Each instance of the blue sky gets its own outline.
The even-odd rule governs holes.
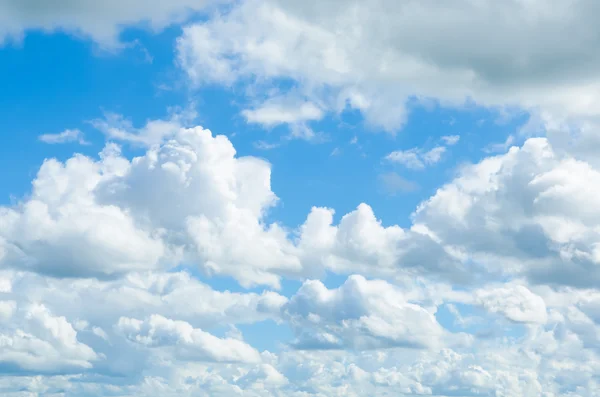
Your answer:
[[[461,0],[442,5],[436,2],[358,2],[350,6],[337,0],[296,3],[279,0],[135,2],[0,5],[0,222],[0,394],[13,396],[336,396],[476,396],[592,396],[598,388],[600,283],[597,197],[600,192],[597,127],[600,114],[598,60],[588,52],[596,43],[581,27],[597,31],[591,2],[576,0],[568,19],[548,1],[474,4]]]

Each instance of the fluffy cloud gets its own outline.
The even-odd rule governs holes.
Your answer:
[[[0,209],[0,246],[2,250],[0,284],[1,369],[40,376],[26,387],[22,380],[10,378],[0,383],[0,390],[45,393],[65,391],[66,395],[211,395],[290,396],[424,394],[563,395],[573,390],[580,396],[592,396],[600,366],[600,297],[594,288],[598,214],[594,213],[595,187],[600,185],[595,165],[545,138],[533,138],[503,154],[461,168],[456,177],[417,208],[411,227],[384,226],[366,203],[335,221],[333,209],[314,207],[297,230],[264,220],[278,200],[270,185],[271,166],[260,158],[238,156],[230,141],[200,127],[186,128],[169,123],[169,132],[141,142],[147,150],[133,160],[123,157],[115,144],[108,144],[97,160],[77,155],[63,163],[47,159],[34,180],[32,193],[15,206]],[[197,265],[203,273],[233,277],[246,286],[262,284],[278,288],[282,277],[318,277],[326,271],[352,275],[336,289],[317,281],[307,281],[289,298],[270,291],[246,293],[219,292],[174,266]],[[258,350],[243,340],[241,332],[225,337],[216,337],[225,325],[254,323],[269,319],[290,328],[295,339],[276,353]],[[439,307],[453,304],[472,321],[455,331]],[[478,332],[477,325],[496,327],[492,333]],[[125,137],[147,136],[144,127]]]
[[[147,317],[149,309],[154,314],[165,316],[174,316],[178,319],[190,322],[193,326],[207,329],[232,324],[248,324],[267,319],[277,319],[282,306],[287,302],[287,298],[269,290],[262,293],[238,293],[217,291],[184,272],[134,273],[116,280],[72,279],[56,279],[30,273],[12,273],[9,280],[12,291],[4,294],[8,300],[23,302],[43,302],[53,308],[56,313],[71,319],[78,328],[93,331],[94,325],[108,332],[120,317]],[[86,320],[79,325],[78,320]]]
[[[511,321],[525,323],[537,323],[544,324],[547,320],[547,315],[545,301],[539,296],[534,294],[524,286],[520,285],[510,285],[508,284],[502,287],[482,289],[475,292],[476,301],[488,310],[502,314]]]
[[[205,274],[232,276],[245,286],[263,284],[278,287],[281,277],[315,277],[328,270],[344,274],[365,270],[387,277],[403,274],[440,273],[458,282],[470,278],[469,271],[454,254],[418,230],[406,230],[397,226],[383,227],[368,205],[362,204],[354,211],[344,216],[338,225],[333,225],[333,209],[314,208],[298,230],[289,230],[277,223],[265,224],[265,215],[278,201],[270,186],[270,165],[263,160],[253,157],[238,157],[230,141],[225,136],[216,136],[201,127],[184,128],[169,120],[170,133],[157,138],[160,144],[151,145],[143,155],[130,160],[123,157],[118,146],[109,143],[96,160],[78,154],[63,163],[53,159],[45,161],[34,181],[32,194],[15,207],[0,207],[0,245],[3,254],[0,265],[29,270],[60,277],[88,277],[115,278],[130,272],[168,269],[183,263],[197,264]],[[124,138],[148,136],[140,132]],[[164,202],[176,203],[165,207]]]
[[[444,105],[461,106],[472,100],[485,107],[519,108],[535,112],[545,125],[598,120],[599,89],[598,58],[588,50],[596,46],[597,27],[593,17],[597,7],[594,1],[580,0],[558,7],[547,1],[479,2],[464,0],[442,5],[435,1],[413,2],[382,1],[372,2],[311,1],[300,4],[285,0],[262,2],[247,0],[206,22],[187,27],[178,44],[180,64],[193,81],[230,85],[242,81],[262,85],[268,82],[291,81],[292,91],[312,101],[318,101],[324,110],[340,112],[348,107],[362,111],[368,123],[388,131],[397,131],[406,119],[407,103],[433,97]]]
[[[126,378],[129,382],[145,374],[151,375],[156,371],[168,372],[187,362],[248,362],[248,370],[259,371],[255,366],[262,361],[256,350],[241,341],[241,337],[217,338],[208,333],[235,324],[250,324],[268,319],[280,321],[280,312],[287,299],[273,292],[253,293],[236,293],[216,291],[186,273],[155,273],[133,274],[119,280],[57,279],[26,272],[5,272],[0,277],[6,287],[0,294],[0,339],[3,347],[0,359],[0,372],[50,376],[68,374],[82,378],[88,395],[104,394],[104,389],[94,392],[92,385],[100,381],[99,387],[119,390]],[[255,382],[277,382],[267,373],[255,373]],[[76,395],[87,395],[65,379],[65,389]],[[33,382],[22,390],[36,390]],[[250,377],[245,382],[251,386]]]
[[[65,317],[53,315],[47,307],[42,304],[26,304],[22,306],[14,301],[0,301],[0,366],[4,367],[4,370],[28,373],[57,373],[92,368],[92,362],[100,358],[91,348],[78,340],[77,332]]]
[[[268,126],[289,124],[295,137],[314,138],[310,123],[348,108],[360,110],[368,123],[392,133],[401,127],[412,104],[432,97],[443,105],[462,106],[468,99],[489,107],[517,106],[534,113],[524,132],[535,132],[539,124],[550,131],[546,138],[529,138],[522,146],[457,170],[456,176],[416,209],[410,226],[386,225],[366,203],[334,221],[334,209],[314,207],[299,227],[266,221],[278,198],[271,189],[271,165],[259,158],[238,156],[230,140],[199,127],[188,128],[194,112],[173,110],[167,120],[149,120],[141,129],[116,114],[91,123],[109,138],[142,147],[138,157],[126,159],[115,144],[108,144],[97,159],[76,155],[64,162],[47,159],[33,181],[31,193],[14,206],[0,206],[0,393],[4,395],[237,396],[263,397],[384,396],[396,395],[595,396],[600,372],[599,213],[596,209],[600,183],[596,121],[598,114],[597,56],[593,54],[596,4],[581,0],[562,6],[543,1],[478,2],[460,1],[442,5],[435,1],[366,3],[265,1],[250,0],[233,3],[227,12],[186,28],[177,44],[180,65],[196,84],[253,85],[246,92],[258,93],[242,113],[248,122]],[[105,46],[116,45],[121,28],[147,23],[157,30],[203,6],[180,1],[159,5],[133,2],[123,5],[61,2],[45,7],[0,2],[0,37],[32,29],[63,30],[87,35]],[[396,151],[389,159],[417,169],[437,162],[459,136],[446,136],[433,148]],[[214,275],[234,278],[244,287],[268,286],[252,292],[217,291],[197,278]],[[278,338],[284,338],[275,353],[252,346],[248,340]],[[287,297],[267,289],[280,287],[285,277],[304,280],[297,292],[285,283]],[[337,287],[314,280],[326,272],[347,275]],[[76,131],[39,138],[48,142],[76,140]],[[282,334],[264,334],[259,321],[274,321]],[[399,189],[412,187],[392,175],[386,181]],[[580,131],[579,139],[569,140],[573,123]],[[489,150],[506,149],[517,140],[511,139]],[[201,269],[197,277],[178,267]],[[451,314],[464,319],[453,324]],[[235,331],[221,336],[228,325]]]
[[[396,225],[385,227],[375,216],[371,207],[365,204],[360,204],[357,209],[343,216],[337,226],[333,224],[334,210],[326,208],[313,208],[299,231],[300,236],[298,246],[302,250],[303,262],[308,265],[317,263],[322,267],[339,274],[362,273],[388,278],[411,276],[422,274],[433,276],[442,275],[443,278],[462,283],[468,281],[474,275],[468,265],[463,263],[460,258],[419,229],[404,229]]]
[[[398,289],[383,281],[369,281],[361,276],[351,276],[343,285],[331,291],[319,281],[306,281],[298,292],[283,308],[285,315],[297,334],[298,339],[294,344],[301,348],[340,349],[346,348],[365,349],[400,346],[419,348],[430,348],[441,344],[441,339],[445,336],[443,328],[438,324],[433,313],[416,304],[408,302],[406,296]]]
[[[488,158],[476,165],[464,168],[457,178],[437,191],[435,195],[420,205],[414,216],[414,222],[422,225],[443,242],[465,252],[492,274],[526,275],[532,282],[590,286],[598,283],[598,231],[596,225],[598,215],[593,204],[600,175],[592,165],[556,150],[545,138],[531,138],[521,148],[513,147],[507,154]]]
[[[78,155],[63,164],[53,159],[45,161],[34,182],[31,196],[16,208],[0,208],[0,234],[5,242],[5,255],[1,260],[4,265],[34,270],[44,273],[62,276],[90,276],[107,277],[131,270],[151,269],[157,267],[159,259],[165,252],[165,247],[157,235],[139,229],[129,214],[118,207],[98,204],[94,196],[94,190],[104,178],[110,178],[122,172],[127,166],[127,161],[119,157],[115,151],[104,151],[100,163]]]
[[[33,184],[33,194],[17,208],[0,208],[2,245],[5,253],[2,262],[5,266],[26,268],[58,276],[83,276],[112,277],[129,271],[157,269],[175,265],[185,257],[200,263],[207,273],[236,274],[246,284],[260,282],[277,285],[278,277],[272,274],[273,270],[296,272],[301,268],[298,259],[288,252],[294,248],[286,240],[286,232],[277,225],[263,225],[262,217],[277,200],[270,188],[270,165],[256,158],[237,158],[230,142],[223,136],[213,137],[209,130],[196,129],[178,129],[176,139],[152,148],[143,156],[129,161],[121,156],[116,146],[108,145],[97,161],[77,155],[63,164],[55,160],[46,160]],[[177,205],[165,207],[164,203],[167,198]]]
[[[593,165],[557,150],[544,138],[529,139],[522,147],[462,169],[461,174],[418,208],[410,230],[395,226],[383,227],[368,205],[362,204],[334,225],[332,209],[314,208],[297,231],[288,230],[276,223],[265,224],[263,218],[278,199],[270,188],[270,164],[253,157],[238,157],[229,139],[198,127],[189,129],[179,127],[163,144],[151,146],[144,155],[131,160],[123,158],[115,145],[109,144],[97,161],[78,155],[63,163],[53,160],[46,161],[35,179],[31,196],[17,206],[0,208],[0,243],[3,266],[24,268],[55,276],[114,277],[133,271],[165,269],[183,262],[198,264],[205,274],[232,275],[246,287],[257,283],[278,286],[281,277],[317,276],[325,270],[346,274],[365,272],[381,277],[393,278],[402,275],[428,274],[463,282],[483,274],[523,274],[534,282],[593,283],[597,251],[596,242],[593,181],[599,178]],[[163,206],[167,198],[177,206]]]
[[[125,3],[112,0],[101,4],[92,0],[86,0],[75,2],[64,0],[56,1],[49,4],[43,1],[15,2],[8,0],[1,0],[0,8],[0,43],[6,40],[7,36],[13,38],[22,36],[26,32],[32,30],[53,31],[65,31],[79,35],[90,37],[103,46],[112,47],[119,45],[119,34],[124,28],[134,26],[142,26],[157,31],[173,23],[182,22],[194,12],[201,10],[215,1],[176,0],[165,3],[157,1],[150,4],[146,1],[129,1]]]
[[[186,360],[204,360],[222,362],[244,362],[251,363],[260,361],[260,354],[250,346],[242,341],[230,338],[220,339],[200,329],[194,328],[188,323],[184,321],[175,321],[159,315],[152,315],[144,320],[121,317],[116,325],[117,330],[132,342],[148,347],[174,347],[176,356]]]

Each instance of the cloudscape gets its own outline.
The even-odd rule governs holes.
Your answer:
[[[547,0],[360,0],[227,0],[0,1],[0,396],[389,397],[429,396],[446,397],[593,397],[600,391],[600,27],[600,2],[589,0],[554,2]]]

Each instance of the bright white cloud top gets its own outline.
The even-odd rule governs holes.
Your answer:
[[[121,34],[133,26],[150,25],[155,33],[175,24],[182,27],[170,51],[193,100],[205,89],[239,90],[245,101],[236,114],[243,126],[261,126],[271,134],[289,134],[271,147],[276,152],[294,137],[312,141],[308,153],[337,132],[322,122],[354,110],[368,128],[388,132],[389,145],[377,151],[368,145],[369,130],[348,143],[392,170],[378,177],[394,195],[418,191],[420,179],[447,165],[445,182],[424,194],[404,221],[376,211],[375,205],[359,201],[348,211],[313,202],[293,225],[286,218],[286,208],[273,184],[274,164],[247,152],[248,141],[236,146],[231,131],[212,131],[200,123],[193,106],[171,109],[164,119],[147,118],[141,127],[114,112],[87,123],[101,140],[99,153],[74,154],[75,149],[48,156],[32,175],[28,193],[0,204],[0,394],[10,396],[249,396],[264,397],[397,396],[595,397],[600,389],[600,230],[599,60],[593,51],[597,39],[596,2],[575,0],[567,6],[543,1],[382,1],[347,3],[335,1],[239,1],[220,7],[213,2],[56,3],[53,7],[0,1],[0,36],[5,38],[37,30],[62,31],[89,39],[116,52],[126,43]],[[478,147],[485,157],[450,165],[451,155],[473,135],[444,134],[421,145],[399,140],[413,109],[432,105],[463,111],[472,102],[510,117],[526,113],[530,121],[510,132],[506,145]],[[61,133],[35,133],[45,148],[94,147],[92,135],[66,125]],[[191,16],[208,9],[211,13],[198,19]]]

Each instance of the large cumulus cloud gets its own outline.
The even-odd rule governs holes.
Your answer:
[[[406,120],[412,102],[433,99],[444,105],[461,106],[474,102],[483,106],[503,109],[509,113],[520,109],[534,113],[543,126],[579,126],[598,120],[600,76],[597,71],[600,60],[591,49],[598,45],[598,28],[592,16],[598,11],[596,2],[589,0],[579,0],[560,5],[544,0],[533,1],[477,2],[462,0],[442,4],[435,1],[377,1],[373,2],[313,1],[299,3],[283,0],[262,1],[243,1],[212,20],[187,27],[178,44],[180,64],[194,82],[228,85],[250,81],[261,86],[267,82],[292,81],[292,89],[274,91],[266,101],[259,95],[250,109],[242,113],[251,121],[272,125],[277,122],[290,124],[296,128],[331,112],[340,112],[349,107],[361,111],[367,122],[379,129],[396,132]],[[293,109],[317,109],[309,115]]]

